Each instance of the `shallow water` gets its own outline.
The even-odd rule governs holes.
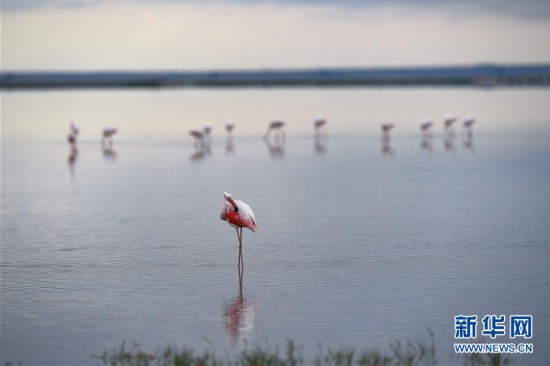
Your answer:
[[[1,359],[28,364],[94,364],[90,356],[118,346],[122,340],[136,340],[148,351],[168,343],[199,348],[214,347],[218,354],[236,351],[247,341],[277,347],[290,338],[314,352],[320,341],[323,345],[386,349],[392,339],[428,340],[427,327],[434,331],[438,358],[444,364],[452,361],[455,314],[532,314],[534,318],[534,355],[512,357],[518,364],[549,364],[550,350],[544,345],[550,336],[549,246],[550,238],[550,141],[547,110],[539,102],[549,94],[545,90],[491,91],[383,90],[396,105],[420,96],[445,104],[452,96],[463,108],[471,100],[485,108],[469,110],[488,119],[480,119],[471,140],[458,129],[455,138],[446,140],[439,130],[424,146],[416,129],[395,129],[389,146],[383,147],[376,129],[379,123],[366,123],[363,134],[354,109],[343,121],[329,119],[329,137],[316,142],[310,134],[293,134],[291,126],[284,146],[270,145],[252,133],[262,131],[265,125],[239,124],[230,146],[218,127],[210,151],[197,151],[178,123],[151,124],[126,140],[122,131],[112,149],[104,149],[90,136],[83,137],[74,156],[63,139],[39,138],[20,124],[42,113],[46,124],[56,130],[60,125],[47,120],[63,114],[61,101],[68,98],[83,108],[82,115],[92,116],[102,102],[116,104],[100,92],[4,93],[3,127],[7,132],[2,141]],[[188,98],[222,100],[253,95],[263,112],[274,98],[297,114],[296,95],[307,105],[334,98],[334,110],[349,90],[299,90],[268,92],[249,90],[187,93]],[[258,233],[244,232],[244,273],[241,299],[237,265],[238,253],[236,232],[218,217],[224,190],[252,206],[259,224]],[[152,96],[155,106],[133,102],[147,100],[142,93],[118,91],[105,94],[118,97],[136,119],[158,107],[160,99],[167,107],[182,94],[179,90]],[[514,124],[509,116],[491,118],[503,99],[540,107]],[[357,99],[381,98],[375,90],[354,90]],[[189,113],[210,113],[210,103],[198,104]],[[129,116],[123,128],[132,129]],[[79,121],[84,132],[90,126]]]

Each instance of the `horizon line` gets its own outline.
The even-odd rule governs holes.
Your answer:
[[[432,64],[396,65],[346,66],[303,66],[275,67],[271,66],[249,67],[211,68],[197,69],[199,68],[156,68],[126,69],[122,68],[100,69],[36,69],[6,70],[0,69],[0,74],[51,73],[158,73],[181,73],[232,72],[265,72],[322,71],[327,70],[346,71],[379,70],[407,70],[440,69],[462,69],[485,68],[532,67],[550,67],[550,62],[538,61],[536,62],[486,62],[464,63]]]
[[[0,89],[107,88],[127,88],[202,87],[212,88],[227,87],[294,87],[313,86],[317,87],[384,86],[409,86],[413,85],[436,86],[498,86],[521,85],[550,86],[550,64],[480,64],[465,66],[412,67],[356,68],[265,69],[192,71],[55,71],[0,72]]]

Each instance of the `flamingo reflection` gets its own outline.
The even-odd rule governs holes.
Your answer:
[[[70,152],[68,158],[68,163],[70,171],[71,177],[71,179],[74,179],[75,173],[75,166],[78,156],[78,149],[74,143],[70,145]]]
[[[388,139],[386,140],[382,140],[382,142],[381,151],[384,156],[393,156],[395,152],[394,153],[394,149],[391,147],[390,140]]]
[[[190,156],[190,160],[195,161],[199,161],[205,158],[206,152],[203,148],[194,150]]]
[[[212,127],[208,124],[205,124],[202,130],[194,129],[189,132],[189,135],[193,137],[194,141],[194,149],[190,157],[191,160],[195,161],[202,160],[205,156],[210,154],[210,147]]]
[[[473,139],[473,134],[471,133],[467,133],[463,141],[463,145],[465,149],[472,152],[473,153],[475,153],[475,147]]]
[[[275,139],[275,141],[268,140],[270,139],[265,139],[265,142],[271,157],[276,158],[283,158],[285,150],[284,149],[284,144],[281,140],[277,139]]]
[[[256,316],[256,302],[255,298],[246,298],[243,294],[243,276],[244,272],[239,268],[239,295],[224,306],[225,330],[227,343],[234,347],[238,346],[239,349],[244,349],[247,343],[253,340],[254,336],[254,328]]]
[[[315,150],[318,154],[325,154],[327,150],[327,140],[328,140],[326,135],[316,135],[314,142],[314,146]]]
[[[226,152],[228,155],[233,153],[234,152],[234,148],[233,137],[231,136],[229,136],[226,143]]]
[[[421,141],[420,148],[420,149],[429,153],[431,153],[433,152],[433,148],[431,140],[431,138],[423,137]]]
[[[116,161],[118,154],[116,150],[110,145],[104,145],[102,148],[103,156],[105,160],[110,161]]]
[[[444,149],[449,152],[455,152],[454,135],[455,134],[451,133],[445,136],[444,143]]]

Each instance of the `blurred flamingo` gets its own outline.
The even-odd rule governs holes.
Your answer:
[[[75,123],[74,121],[71,121],[70,125],[70,129],[67,139],[68,137],[68,140],[69,144],[73,145],[76,144],[77,138],[79,132],[79,128],[78,127]]]
[[[474,117],[470,116],[466,116],[463,122],[463,125],[468,135],[471,135],[473,132],[473,128],[472,130],[473,125],[475,122],[476,121]]]
[[[282,141],[284,141],[286,136],[285,137],[285,133],[283,130],[284,125],[285,127],[285,122],[281,120],[275,120],[271,121],[268,127],[268,129],[264,137],[266,141],[269,137],[272,131],[274,131],[276,139],[282,139]]]
[[[390,134],[388,133],[396,126],[392,123],[386,123],[381,125],[382,135],[382,141],[385,142],[389,142],[390,138]]]
[[[421,124],[420,127],[422,131],[423,137],[425,139],[430,138],[432,137],[431,128],[433,125],[433,121],[429,119],[425,119]]]
[[[194,139],[194,146],[197,147],[203,147],[204,145],[204,135],[203,131],[194,129],[189,132],[189,135],[193,137]]]
[[[444,128],[446,132],[447,135],[453,135],[453,132],[452,127],[456,121],[456,117],[451,115],[449,115],[444,118]]]
[[[245,227],[255,232],[258,227],[252,209],[245,203],[239,200],[235,200],[231,194],[224,192],[223,196],[225,200],[220,214],[220,218],[228,222],[230,226],[236,228],[239,244],[239,257],[238,264],[244,270],[244,262],[242,254],[242,228]]]
[[[328,121],[324,118],[318,118],[313,121],[315,132],[315,136],[314,145],[316,153],[322,154],[326,152],[328,136],[328,133],[326,127]]]
[[[326,130],[327,120],[324,118],[318,118],[314,120],[314,125],[316,136],[319,136],[321,130],[323,129],[326,135]]]
[[[104,145],[108,143],[110,145],[114,144],[113,143],[112,136],[117,133],[118,133],[118,129],[117,128],[109,127],[105,127],[102,132],[102,138],[103,136],[102,142]]]
[[[235,126],[235,122],[231,119],[228,119],[225,123],[225,127],[227,132],[226,153],[231,154],[229,153],[233,153],[234,149],[232,132]]]
[[[105,160],[110,161],[116,161],[118,154],[116,150],[111,146],[113,145],[104,145],[102,149],[103,155]]]
[[[235,126],[235,122],[231,119],[228,119],[225,123],[225,127],[228,134],[229,136],[233,130]]]
[[[475,147],[473,143],[473,126],[476,121],[474,117],[467,115],[463,121],[463,125],[466,132],[466,136],[464,142],[464,147],[474,153],[475,153]]]
[[[209,143],[211,136],[212,132],[212,128],[213,128],[212,124],[208,123],[207,123],[203,125],[204,138],[205,136],[207,143]]]

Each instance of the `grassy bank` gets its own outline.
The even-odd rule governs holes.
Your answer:
[[[410,366],[421,365],[432,366],[449,363],[446,361],[440,364],[437,360],[433,336],[431,333],[429,342],[393,341],[387,350],[381,351],[376,349],[359,351],[351,348],[334,348],[320,346],[315,356],[307,360],[304,355],[304,347],[297,345],[293,340],[288,340],[284,349],[271,350],[267,347],[254,346],[246,348],[235,356],[226,355],[222,357],[218,356],[213,350],[205,350],[201,352],[188,348],[179,348],[175,346],[167,346],[152,353],[144,352],[137,343],[129,345],[124,341],[115,349],[93,357],[101,364],[115,366],[215,366],[281,366],[285,365],[296,366],[300,365],[331,366],[349,366],[353,365],[368,366]],[[471,354],[458,357],[454,363],[470,366],[490,365],[494,366],[511,364],[508,357],[497,354]]]
[[[190,348],[169,345],[158,349],[153,353],[143,351],[138,343],[134,342],[130,344],[124,341],[116,348],[104,351],[101,355],[92,356],[96,364],[114,366],[287,366],[313,365],[318,366],[425,366],[447,365],[451,361],[446,356],[444,361],[439,362],[436,356],[435,343],[432,332],[428,342],[397,341],[391,342],[387,350],[381,351],[377,349],[365,350],[357,350],[350,348],[341,348],[319,347],[314,357],[306,359],[303,346],[298,346],[293,340],[288,340],[283,350],[277,349],[272,350],[268,346],[262,347],[257,345],[248,347],[233,356],[226,354],[220,357],[213,349],[206,349],[200,352]],[[468,354],[458,355],[452,364],[468,366],[492,366],[511,365],[509,357],[500,354]],[[23,365],[20,363],[5,362],[5,366]]]

